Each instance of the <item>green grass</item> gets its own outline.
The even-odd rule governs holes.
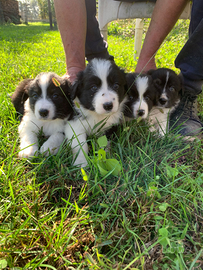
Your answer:
[[[108,33],[110,36],[108,37],[109,43],[109,50],[116,58],[119,64],[124,66],[128,71],[133,71],[135,68],[135,63],[133,59],[134,40],[135,22],[134,20],[124,20],[120,21],[115,21],[110,24],[108,28]],[[187,33],[189,25],[189,21],[185,20],[179,20],[175,27],[167,37],[158,52],[156,58],[158,67],[168,67],[173,69],[174,71],[179,72],[174,66],[174,61],[177,55],[181,49],[188,37]],[[143,42],[144,40],[145,34],[148,28],[150,20],[145,19],[144,23],[144,27]]]
[[[203,235],[202,231],[203,201],[203,141],[197,141],[189,144],[176,135],[170,134],[162,138],[158,138],[149,132],[147,125],[133,122],[119,129],[109,150],[105,149],[108,158],[119,160],[122,172],[117,176],[110,173],[103,177],[95,160],[96,153],[100,148],[96,138],[90,137],[89,169],[85,169],[88,180],[82,174],[80,170],[71,165],[72,158],[69,146],[63,145],[57,155],[47,157],[39,156],[31,161],[18,159],[19,143],[17,128],[20,123],[16,120],[15,111],[7,94],[15,90],[18,83],[25,78],[32,78],[42,71],[53,71],[60,75],[65,74],[65,59],[59,31],[49,31],[49,26],[45,24],[35,23],[27,25],[8,25],[0,27],[0,84],[1,88],[0,99],[1,120],[0,135],[0,269],[191,269],[201,269],[203,258]],[[132,21],[111,22],[108,35],[109,51],[115,58],[116,63],[127,71],[133,71],[136,64],[133,59],[133,37],[134,25]],[[187,35],[188,22],[180,21],[169,36],[157,55],[157,66],[174,68],[173,62]],[[203,115],[202,96],[198,100],[200,115]],[[145,22],[145,32],[149,21]]]

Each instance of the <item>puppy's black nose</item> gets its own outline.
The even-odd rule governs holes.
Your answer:
[[[107,111],[111,111],[113,107],[113,103],[111,102],[107,102],[103,104],[103,108]]]
[[[138,116],[143,116],[145,112],[145,110],[141,109],[139,110],[138,111]]]
[[[161,105],[165,105],[167,101],[168,100],[164,98],[160,98],[159,101],[159,102]]]
[[[40,116],[45,117],[47,117],[49,112],[47,109],[41,109],[39,112]]]

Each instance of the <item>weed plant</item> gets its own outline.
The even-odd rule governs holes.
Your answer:
[[[1,123],[0,132],[0,269],[123,269],[203,269],[203,156],[202,141],[198,140],[189,143],[176,134],[169,133],[163,139],[150,132],[147,124],[135,120],[120,127],[107,147],[105,138],[99,140],[93,136],[88,138],[89,148],[89,167],[81,170],[71,165],[72,159],[70,145],[64,143],[56,156],[39,156],[30,160],[18,159],[19,143],[17,129],[19,124],[9,96],[21,80],[34,77],[39,73],[45,71],[53,71],[60,75],[65,74],[65,59],[59,31],[50,31],[47,24],[34,23],[27,25],[6,25],[0,27],[0,85],[1,89],[0,98]],[[137,62],[133,60],[134,21],[130,20],[110,23],[108,41],[110,54],[114,55],[116,63],[127,71],[133,71]],[[187,38],[188,21],[179,21],[157,54],[157,67],[168,67],[176,70],[173,64],[175,57]],[[116,173],[112,167],[101,167],[111,161],[120,166]],[[200,115],[203,115],[202,96],[198,100]],[[145,21],[145,32],[150,21]],[[101,160],[97,159],[100,152]]]

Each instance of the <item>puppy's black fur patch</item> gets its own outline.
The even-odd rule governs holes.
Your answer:
[[[26,100],[27,100],[29,96],[28,91],[28,87],[32,79],[26,79],[21,82],[20,82],[15,91],[11,97],[12,102],[15,108],[17,113],[22,116],[24,113],[24,104]]]

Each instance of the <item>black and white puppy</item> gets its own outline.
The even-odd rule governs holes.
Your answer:
[[[128,99],[126,103],[125,104],[125,108],[124,112],[125,118],[127,121],[133,118],[138,118],[145,119],[147,118],[150,111],[154,105],[155,104],[156,96],[156,91],[152,82],[152,79],[150,75],[147,75],[135,73],[127,73],[126,76],[128,88],[128,92],[127,93]]]
[[[70,84],[67,80],[63,79],[54,73],[50,72],[48,73],[41,73],[34,79],[28,79],[21,82],[17,87],[11,98],[17,112],[23,114],[22,120],[19,126],[18,130],[20,138],[20,147],[19,158],[23,157],[28,158],[37,154],[38,148],[38,137],[39,131],[43,132],[44,136],[49,138],[43,143],[40,149],[40,153],[50,154],[56,154],[58,151],[61,144],[65,140],[64,128],[67,121],[72,115],[73,111],[73,105],[70,98],[71,90]]]
[[[155,105],[152,109],[149,115],[149,122],[151,125],[150,130],[153,131],[157,130],[160,136],[164,136],[168,129],[168,124],[170,115],[174,110],[177,106],[180,100],[180,95],[182,87],[182,81],[180,76],[176,74],[173,70],[166,68],[160,68],[156,70],[151,70],[148,72],[152,77],[154,85],[158,94]]]
[[[68,122],[65,128],[65,135],[68,140],[72,139],[72,146],[73,156],[76,157],[74,164],[75,165],[87,166],[87,161],[85,157],[88,152],[88,146],[86,142],[87,135],[94,134],[100,131],[104,131],[113,125],[118,123],[122,117],[122,113],[126,99],[126,94],[127,88],[125,75],[123,70],[120,69],[112,60],[96,59],[91,60],[84,71],[80,72],[77,77],[76,81],[73,86],[73,97],[77,114],[72,120]]]

